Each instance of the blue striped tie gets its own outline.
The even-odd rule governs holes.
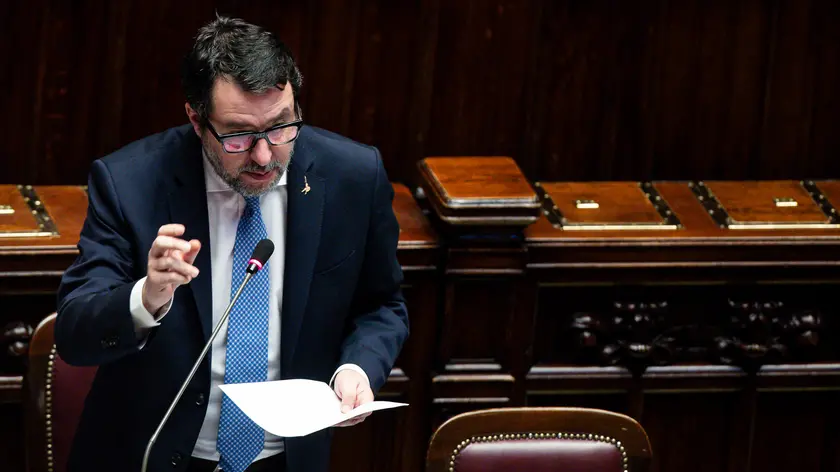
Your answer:
[[[270,291],[268,263],[249,282],[231,311],[228,324],[224,384],[267,381],[269,299]],[[217,443],[217,448],[221,455],[220,466],[224,472],[242,472],[250,465],[264,448],[264,431],[242,412],[227,396],[223,395]],[[245,197],[246,207],[239,222],[235,241],[231,290],[232,298],[244,278],[246,265],[254,248],[259,241],[267,237],[267,232],[260,213],[259,197]]]

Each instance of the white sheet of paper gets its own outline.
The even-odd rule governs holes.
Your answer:
[[[335,425],[365,413],[404,406],[408,404],[385,401],[375,401],[360,406],[345,414],[341,414],[341,402],[330,386],[323,382],[304,379],[293,379],[289,380],[220,385],[221,390],[250,418],[259,426],[272,434],[282,437],[293,437],[304,436]]]

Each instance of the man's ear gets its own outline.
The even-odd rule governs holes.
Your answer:
[[[193,109],[187,101],[185,104],[185,110],[188,117],[193,127],[196,134],[201,138],[201,129],[199,117],[198,113]]]

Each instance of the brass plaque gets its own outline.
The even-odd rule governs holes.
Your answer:
[[[543,202],[543,212],[555,227],[565,230],[575,231],[674,230],[681,228],[679,220],[651,182],[563,182],[539,183],[534,184]]]

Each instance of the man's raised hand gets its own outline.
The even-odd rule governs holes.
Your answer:
[[[186,241],[179,238],[185,231],[185,227],[180,224],[168,224],[161,227],[149,251],[148,258],[147,277],[143,290],[143,305],[150,313],[154,314],[171,299],[177,287],[188,283],[200,273],[193,264],[202,244],[197,240]]]

